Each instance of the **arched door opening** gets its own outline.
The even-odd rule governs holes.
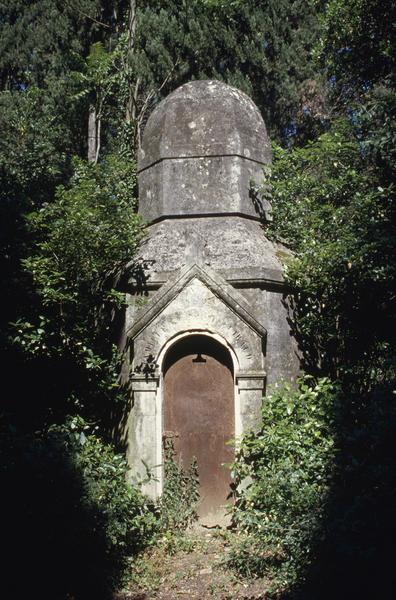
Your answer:
[[[230,491],[231,474],[229,468],[222,463],[231,463],[234,458],[234,449],[226,443],[235,436],[234,380],[232,359],[228,350],[217,341],[205,335],[191,335],[180,340],[171,347],[165,357],[163,370],[164,378],[164,427],[165,435],[172,435],[176,456],[184,468],[188,469],[194,456],[197,460],[199,480],[200,501],[198,509],[199,518],[205,518],[218,514],[227,501]]]

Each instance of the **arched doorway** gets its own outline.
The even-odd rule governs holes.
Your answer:
[[[234,380],[232,359],[227,349],[214,339],[203,335],[192,335],[182,339],[174,344],[165,356],[163,369],[164,379],[164,434],[173,436],[176,455],[184,468],[188,468],[194,455],[197,460],[200,485],[200,503],[197,511],[201,518],[215,516],[226,502],[230,492],[231,471],[222,463],[231,463],[234,457],[233,448],[226,443],[235,436],[234,405]]]

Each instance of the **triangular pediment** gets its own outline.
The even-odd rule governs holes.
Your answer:
[[[262,324],[252,315],[250,308],[245,298],[220,275],[215,271],[207,267],[202,267],[195,264],[186,266],[181,269],[164,285],[160,289],[150,301],[147,305],[138,311],[135,317],[134,322],[127,332],[128,337],[134,338],[150,324],[170,304],[174,301],[177,296],[196,278],[205,286],[249,327],[263,339],[266,335],[266,330]]]

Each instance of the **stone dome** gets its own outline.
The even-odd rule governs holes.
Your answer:
[[[162,159],[203,156],[236,155],[266,164],[271,160],[270,147],[264,122],[258,109],[251,99],[243,92],[220,81],[206,80],[196,80],[188,83],[178,88],[161,102],[150,116],[145,128],[139,162],[139,168],[143,169]]]
[[[139,160],[139,205],[141,214],[150,221],[168,217],[219,214],[237,214],[260,218],[260,214],[251,197],[250,190],[251,179],[259,182],[262,177],[262,166],[271,162],[271,150],[264,122],[258,109],[250,98],[240,90],[218,81],[204,81],[200,80],[185,84],[173,92],[158,105],[149,118],[144,131]]]

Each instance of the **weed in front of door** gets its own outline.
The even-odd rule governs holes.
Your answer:
[[[166,438],[164,442],[164,472],[165,478],[163,492],[160,502],[161,514],[161,527],[164,532],[179,532],[183,531],[195,521],[197,520],[197,507],[199,500],[199,479],[196,459],[194,457],[187,471],[183,469],[182,465],[177,461],[172,438]]]

